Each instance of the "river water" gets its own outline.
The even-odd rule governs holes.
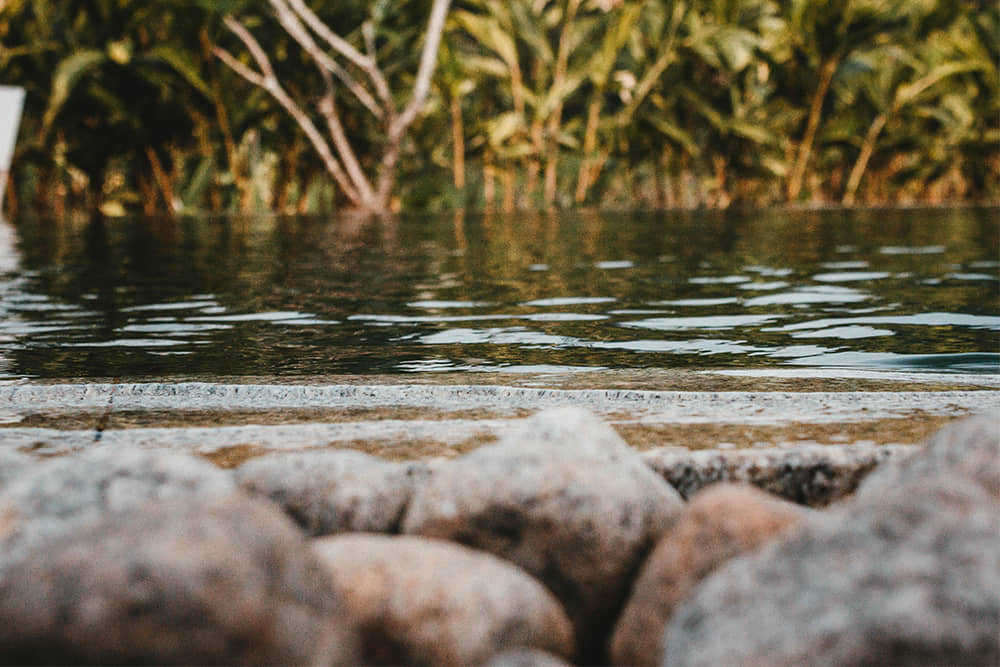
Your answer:
[[[391,375],[504,371],[557,373],[609,369],[886,371],[979,375],[1000,373],[1000,209],[955,209],[848,211],[769,211],[749,213],[580,213],[403,217],[389,222],[356,218],[222,217],[180,219],[22,220],[0,227],[0,379],[211,379],[218,376],[297,378],[334,374]]]

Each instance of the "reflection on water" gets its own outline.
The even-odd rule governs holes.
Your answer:
[[[67,221],[21,220],[16,231],[0,226],[0,323],[0,380],[16,378],[285,375],[513,370],[544,372],[607,368],[696,368],[773,369],[787,366],[1000,373],[1000,258],[997,209],[859,212],[766,212],[750,214],[580,214],[403,218],[394,222],[289,218]]]

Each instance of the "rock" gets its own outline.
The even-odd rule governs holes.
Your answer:
[[[724,562],[740,554],[757,548],[777,535],[811,515],[812,511],[765,493],[753,487],[721,483],[696,494],[672,528],[665,534],[644,564],[634,585],[632,594],[613,632],[609,654],[614,664],[637,665],[656,665],[660,663],[663,631],[675,608],[685,600],[702,579]]]
[[[7,449],[0,449],[0,490],[10,481],[15,479],[28,466],[36,463],[35,459],[25,454]]]
[[[139,506],[151,500],[181,497],[206,499],[230,495],[237,488],[228,474],[203,460],[177,453],[96,447],[85,453],[34,463],[0,490],[0,525],[6,525],[6,530],[0,529],[0,578],[7,564],[16,560],[27,550],[47,539],[58,536],[88,522],[97,520],[109,513],[121,513]]]
[[[357,638],[352,627],[342,621],[339,601],[323,568],[294,524],[275,507],[237,493],[224,498],[155,500],[126,513],[113,514],[47,542],[11,568],[0,584],[0,656],[13,663],[164,664],[312,664],[357,663]]]
[[[310,534],[315,536],[354,531],[396,533],[416,482],[429,474],[426,466],[420,463],[392,463],[357,451],[329,450],[281,454],[252,459],[235,470],[235,475],[241,487],[250,492],[266,496],[277,503]]]
[[[404,521],[404,532],[451,540],[493,553],[522,567],[549,587],[563,604],[573,622],[578,642],[577,658],[601,661],[607,633],[626,595],[633,572],[659,536],[684,505],[675,491],[654,474],[612,428],[585,410],[561,408],[541,412],[491,446],[481,448],[437,469],[431,479],[416,491]]]
[[[929,477],[945,474],[967,476],[980,484],[996,498],[1000,499],[1000,412],[974,417],[954,422],[941,429],[911,456],[886,463],[866,479],[858,491],[859,499],[873,501],[892,490],[920,477]]]
[[[493,556],[450,543],[407,536],[362,535],[354,534],[317,539],[312,543],[345,602],[346,614],[356,620],[363,641],[362,658],[368,664],[408,664],[441,665],[480,664],[501,649],[516,647],[539,648],[562,655],[572,655],[573,642],[571,626],[561,606],[545,587],[515,566]]]
[[[817,521],[810,520],[755,553],[729,561],[706,579],[672,617],[667,633],[664,664],[672,666],[736,664],[798,665],[889,664],[1000,665],[1000,504],[980,487],[962,478],[922,479],[883,495],[877,503],[852,502]]]
[[[486,663],[486,667],[571,667],[569,663],[549,653],[535,649],[514,649],[504,651],[495,655]]]
[[[755,450],[711,450],[678,452],[673,448],[643,452],[643,460],[686,499],[710,484],[725,482],[749,484],[793,502],[814,507],[823,506],[852,494],[864,478],[885,460],[904,456],[913,449],[907,445],[844,445],[815,445],[790,448],[774,448]]]

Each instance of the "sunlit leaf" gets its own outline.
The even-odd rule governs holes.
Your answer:
[[[48,128],[62,109],[76,86],[84,76],[106,62],[108,58],[104,51],[93,49],[78,52],[70,55],[61,61],[55,70],[48,104],[43,117],[43,126]]]

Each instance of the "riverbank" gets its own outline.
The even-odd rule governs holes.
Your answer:
[[[75,662],[562,665],[567,664],[696,664],[893,662],[930,654],[943,663],[994,664],[1000,655],[995,629],[1000,623],[997,514],[1000,497],[1000,412],[963,421],[958,415],[996,401],[996,392],[876,392],[757,394],[761,418],[806,418],[788,407],[825,407],[831,420],[874,412],[875,423],[904,421],[903,404],[954,422],[920,446],[864,443],[696,451],[661,447],[638,452],[595,413],[573,402],[648,418],[683,400],[674,392],[519,389],[510,387],[144,385],[5,386],[5,409],[37,414],[52,410],[45,397],[77,412],[103,407],[103,428],[77,432],[77,445],[59,450],[42,436],[31,445],[17,445],[21,427],[0,430],[0,653],[17,662]],[[314,440],[311,447],[272,448],[226,470],[169,443],[170,427],[155,446],[115,439],[143,428],[112,429],[115,399],[133,410],[154,409],[172,393],[215,410],[221,405],[308,403],[430,406],[444,395],[475,401],[532,398],[538,414],[505,420],[495,441],[462,455],[393,462]],[[749,396],[724,396],[719,415]],[[203,442],[216,440],[221,428],[204,428]]]

